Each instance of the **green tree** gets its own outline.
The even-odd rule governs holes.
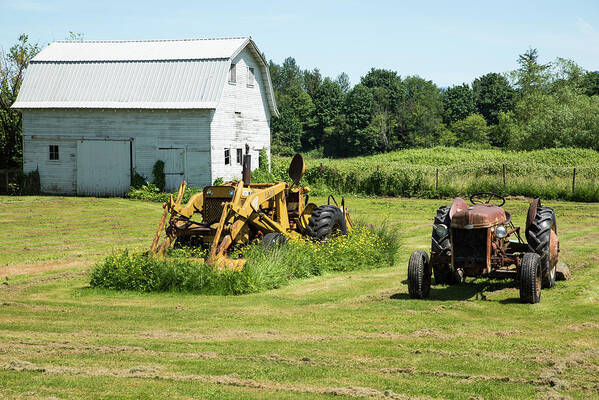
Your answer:
[[[21,120],[22,116],[20,112],[10,108],[16,99],[23,80],[24,73],[30,61],[40,50],[38,45],[30,43],[27,35],[22,34],[19,38],[16,44],[11,47],[7,53],[0,52],[0,167],[15,167],[21,165],[22,161],[22,139]]]
[[[279,117],[273,120],[271,128],[273,139],[273,153],[284,155],[292,155],[301,148],[301,137],[303,133],[302,124],[298,117],[290,107],[284,105],[279,108],[280,113]]]
[[[591,72],[586,72],[582,79],[582,87],[583,93],[589,96],[599,95],[599,71],[595,71]]]
[[[583,94],[584,90],[584,84],[583,80],[586,72],[583,68],[573,61],[571,60],[557,57],[555,61],[551,63],[552,71],[552,77],[551,88],[553,92],[563,87],[569,87],[573,90]]]
[[[303,74],[300,68],[297,64],[295,59],[291,57],[287,57],[284,61],[281,67],[280,76],[280,95],[287,94],[290,89],[294,88],[303,88]]]
[[[551,63],[545,64],[540,64],[538,60],[538,50],[531,48],[524,53],[518,56],[518,60],[519,68],[511,74],[520,90],[522,95],[526,95],[532,92],[541,91],[545,91],[548,89],[551,82]]]
[[[361,83],[372,90],[377,111],[383,113],[387,112],[396,113],[401,103],[404,99],[406,95],[406,90],[402,83],[401,79],[395,71],[372,68],[365,76],[361,78]]]
[[[370,90],[365,86],[361,84],[358,84],[347,94],[345,102],[343,106],[343,112],[351,129],[357,130],[365,128],[369,123],[374,111],[374,97]]]
[[[489,130],[485,118],[479,114],[471,114],[465,118],[451,124],[451,129],[455,134],[457,138],[457,144],[463,146],[472,146],[489,145]]]
[[[281,90],[282,86],[281,66],[277,64],[270,60],[268,66],[272,84],[275,95],[276,100],[278,101],[278,95]]]
[[[475,104],[477,112],[483,115],[489,124],[496,124],[498,120],[498,114],[501,112],[507,112],[513,109],[514,97],[515,92],[505,77],[497,73],[489,73],[473,80],[473,92]]]
[[[327,77],[319,88],[314,93],[313,99],[315,110],[316,123],[315,136],[313,138],[312,145],[316,146],[320,144],[323,135],[326,128],[333,126],[340,113],[344,99],[344,95],[338,84]]]
[[[351,156],[367,154],[371,154],[375,152],[377,148],[377,135],[372,129],[368,129],[374,110],[374,99],[370,90],[362,84],[358,84],[347,94],[342,109],[342,115],[337,119],[335,127],[330,136],[325,137],[324,146],[324,154],[331,156]]]
[[[341,89],[344,94],[348,93],[351,88],[351,85],[349,77],[345,72],[340,73],[335,80],[335,83],[337,83]]]
[[[406,77],[403,83],[406,89],[406,96],[399,108],[397,116],[397,127],[390,142],[391,149],[414,146],[421,147],[431,146],[436,144],[435,139],[442,123],[443,103],[440,90],[432,81],[426,80],[417,76]]]
[[[526,150],[559,147],[579,147],[599,150],[599,96],[588,96],[577,92],[569,87],[563,87],[553,93],[533,93],[524,97],[516,104],[513,117],[505,125],[503,134],[509,137],[511,148]]]
[[[314,105],[310,96],[297,85],[286,89],[285,93],[280,95],[278,103],[280,114],[280,118],[273,118],[271,126],[273,134],[273,140],[281,146],[280,148],[288,148],[294,151],[299,151],[301,147],[310,145],[309,138],[314,135],[311,131],[315,128]]]
[[[476,111],[473,91],[466,83],[450,87],[443,91],[442,98],[443,96],[444,112],[444,123],[451,123],[465,118]]]
[[[304,70],[303,75],[304,88],[307,93],[313,98],[316,91],[322,83],[322,76],[318,68],[314,68],[313,70]]]

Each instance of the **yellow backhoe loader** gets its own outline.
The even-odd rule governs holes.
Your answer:
[[[262,240],[266,246],[284,242],[288,237],[299,236],[307,237],[317,240],[323,240],[334,234],[345,234],[352,229],[351,221],[343,198],[341,205],[337,204],[333,196],[329,196],[329,204],[320,206],[308,202],[309,188],[299,186],[299,182],[305,171],[305,165],[302,156],[297,153],[292,160],[289,169],[291,183],[283,182],[251,184],[250,179],[251,156],[247,153],[247,147],[243,160],[242,180],[229,182],[214,186],[206,186],[201,193],[193,195],[185,206],[180,203],[186,188],[185,180],[180,186],[176,198],[171,195],[168,202],[163,203],[164,212],[151,247],[151,253],[164,256],[171,245],[192,246],[204,246],[209,248],[207,263],[222,269],[242,269],[247,260],[229,258],[226,253],[236,245]],[[159,245],[161,234],[164,229],[166,236]],[[200,216],[200,221],[192,220]]]

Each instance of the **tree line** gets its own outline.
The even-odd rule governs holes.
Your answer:
[[[417,76],[402,77],[395,71],[373,68],[352,88],[345,72],[335,78],[323,77],[318,69],[302,70],[291,56],[279,65],[270,60],[269,67],[280,116],[273,119],[271,124],[273,153],[290,154],[298,151],[321,150],[324,156],[341,157],[372,154],[414,147],[455,146],[525,150],[558,147],[577,147],[599,149],[599,71],[587,72],[573,61],[559,58],[548,64],[539,63],[537,49],[530,49],[518,56],[518,69],[504,74],[492,72],[474,79],[472,83],[440,88],[431,81]]]
[[[522,150],[558,147],[579,147],[599,150],[599,71],[587,72],[573,61],[559,58],[548,64],[539,63],[537,49],[529,49],[518,57],[518,68],[508,73],[489,73],[477,78],[473,82],[444,88],[418,76],[403,77],[395,71],[373,68],[352,88],[348,75],[343,73],[335,78],[323,77],[318,69],[303,70],[291,56],[279,65],[270,60],[269,69],[280,115],[271,121],[272,153],[285,155],[301,151],[316,150],[326,156],[341,157],[372,154],[408,148],[438,146],[493,147]],[[21,113],[10,108],[17,96],[29,61],[40,51],[40,45],[30,42],[24,33],[8,51],[0,51],[0,168],[13,168],[22,166],[22,146]],[[84,35],[71,32],[66,39],[79,41]]]

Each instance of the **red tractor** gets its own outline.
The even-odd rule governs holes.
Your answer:
[[[536,199],[530,203],[525,230],[526,243],[522,238],[520,228],[513,225],[511,214],[502,208],[506,199],[496,193],[476,193],[470,197],[470,206],[461,198],[455,198],[451,206],[443,206],[438,209],[433,224],[430,259],[426,251],[418,250],[412,253],[408,267],[408,285],[411,298],[428,298],[433,274],[435,284],[459,284],[467,277],[515,278],[520,280],[520,300],[524,303],[539,303],[541,296],[541,288],[552,288],[555,284],[556,270],[559,254],[559,240],[557,234],[556,217],[552,208],[541,205],[540,199]]]

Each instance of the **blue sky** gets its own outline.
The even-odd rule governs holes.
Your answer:
[[[530,47],[538,48],[542,62],[559,57],[572,59],[588,70],[599,70],[599,1],[457,1],[258,1],[196,1],[191,3],[168,1],[89,1],[0,0],[0,46],[7,50],[20,33],[27,33],[32,40],[44,44],[65,38],[69,31],[83,33],[88,40],[115,39],[150,39],[251,36],[268,58],[280,63],[288,56],[295,57],[299,65],[305,68],[318,67],[324,75],[334,76],[346,71],[354,84],[373,66],[396,70],[403,76],[417,74],[442,86],[471,82],[476,77],[488,72],[505,72],[515,68],[517,56]]]

